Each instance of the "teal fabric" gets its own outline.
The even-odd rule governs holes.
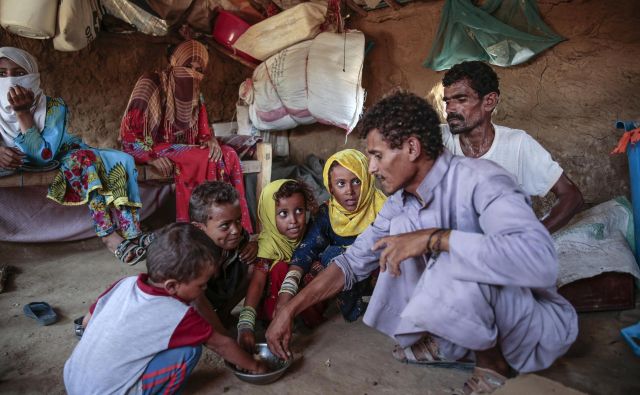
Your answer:
[[[69,133],[67,126],[67,107],[62,99],[47,97],[47,112],[42,132],[34,127],[16,137],[15,144],[25,155],[25,165],[45,167],[54,159],[61,162],[60,171],[50,186],[48,197],[62,204],[69,205],[88,203],[90,191],[96,190],[105,195],[106,203],[116,206],[142,207],[137,180],[137,171],[133,157],[123,152],[111,149],[99,149],[88,146],[79,138]]]
[[[505,67],[519,64],[527,61],[537,54],[564,40],[564,38],[556,34],[542,21],[535,0],[487,0],[481,7],[476,7],[468,0],[446,0],[444,6],[440,23],[433,45],[424,65],[437,71],[449,69],[454,65],[463,61],[478,60]]]

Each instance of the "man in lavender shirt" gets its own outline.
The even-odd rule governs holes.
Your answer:
[[[393,354],[403,354],[405,361],[431,364],[450,364],[462,360],[476,360],[473,376],[465,384],[465,392],[480,391],[490,392],[502,385],[511,371],[530,372],[546,368],[567,351],[577,336],[578,328],[576,310],[556,291],[557,263],[553,242],[548,232],[531,210],[528,196],[505,170],[490,161],[454,156],[443,147],[437,115],[426,101],[410,93],[396,93],[382,100],[369,110],[362,120],[361,133],[366,139],[370,160],[369,171],[376,176],[389,197],[373,224],[359,236],[352,246],[278,312],[267,331],[267,339],[270,349],[283,358],[288,358],[293,317],[308,307],[351,287],[380,266],[381,273],[363,320],[368,325],[394,338],[399,344]]]

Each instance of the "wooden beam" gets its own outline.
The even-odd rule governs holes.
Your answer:
[[[271,144],[267,143],[258,143],[256,149],[256,158],[261,164],[261,170],[257,177],[256,188],[256,196],[258,200],[264,187],[271,182],[272,154],[272,148]]]
[[[257,160],[249,160],[241,161],[241,165],[243,174],[258,173],[258,196],[262,188],[270,182],[272,161],[272,149],[270,143],[258,143],[256,147]],[[58,171],[58,169],[46,172],[18,172],[12,175],[0,177],[0,188],[5,187],[48,186],[54,179]],[[138,175],[137,179],[139,182],[152,181],[156,181],[169,183],[173,183],[173,177],[168,178],[163,176],[154,168],[148,165],[137,165]]]

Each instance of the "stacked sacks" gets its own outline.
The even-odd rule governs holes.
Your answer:
[[[364,57],[364,34],[358,31],[353,31],[346,33],[320,33],[315,39],[299,43],[282,51],[266,60],[254,71],[252,79],[245,81],[240,88],[240,97],[249,107],[249,117],[255,128],[262,130],[283,130],[293,128],[298,125],[317,122],[337,126],[349,132],[354,128],[362,112],[364,99],[364,90],[361,86],[362,69]]]
[[[233,46],[237,50],[243,52],[256,59],[263,61],[282,50],[302,41],[311,39],[319,33],[327,11],[327,5],[326,1],[302,3],[266,19],[252,26],[237,39]]]
[[[308,109],[306,66],[310,46],[312,41],[303,41],[278,53],[259,65],[254,72],[252,79],[248,79],[241,84],[239,97],[245,102],[250,104],[249,115],[254,127],[260,130],[282,130],[292,128],[300,124],[309,124],[315,122]]]
[[[363,108],[364,100],[364,90],[361,85],[362,72],[364,57],[364,34],[356,31],[343,34],[323,33],[315,38],[310,49],[307,68],[307,81],[309,102],[308,106],[310,112],[320,123],[333,125],[346,130],[350,132],[358,122]]]

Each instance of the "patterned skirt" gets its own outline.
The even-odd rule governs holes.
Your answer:
[[[61,165],[58,173],[49,188],[47,197],[63,205],[79,205],[88,203],[90,192],[95,190],[104,197],[108,205],[118,207],[122,206],[137,207],[142,207],[137,180],[137,171],[133,157],[123,152],[110,149],[95,149],[82,144],[74,144],[61,155],[60,159]]]

